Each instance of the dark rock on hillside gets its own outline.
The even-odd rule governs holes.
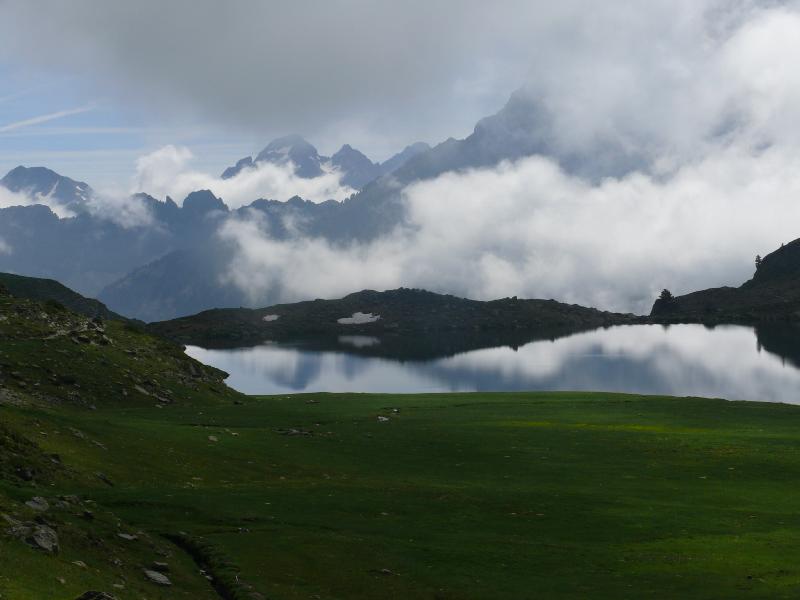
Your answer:
[[[485,302],[402,288],[384,292],[364,290],[337,300],[320,300],[278,305],[260,309],[222,309],[206,311],[190,317],[149,324],[149,331],[182,343],[201,345],[207,347],[232,347],[258,344],[266,340],[296,340],[310,337],[350,335],[373,336],[432,336],[462,332],[534,332],[562,328],[594,327],[634,322],[636,317],[545,300],[525,300],[513,298]]]
[[[656,301],[650,315],[653,320],[666,322],[751,323],[774,321],[800,321],[800,238],[783,246],[763,259],[753,278],[738,288],[730,287],[713,288],[675,297],[670,302]]]

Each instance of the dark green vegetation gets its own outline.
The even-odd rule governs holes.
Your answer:
[[[365,290],[337,300],[318,300],[278,305],[260,309],[218,309],[203,312],[193,316],[148,325],[148,331],[182,343],[196,344],[206,347],[233,347],[259,344],[267,340],[293,340],[343,335],[380,335],[386,343],[410,338],[448,336],[468,340],[452,343],[464,347],[476,347],[467,337],[490,332],[516,335],[521,343],[532,340],[532,334],[544,337],[555,329],[581,329],[636,322],[637,317],[546,300],[528,300],[509,298],[491,301],[476,301],[414,289],[400,289],[383,292]],[[342,324],[339,320],[349,318],[357,313],[381,317],[371,322]]]
[[[76,313],[92,318],[97,317],[104,319],[126,320],[125,318],[111,311],[102,303],[97,300],[85,297],[54,280],[22,276],[8,273],[0,273],[0,285],[16,297],[35,300],[56,302]]]
[[[785,245],[762,259],[758,256],[757,269],[753,278],[738,288],[726,287],[709,289],[671,298],[661,298],[655,302],[651,314],[654,320],[662,322],[751,323],[773,321],[800,321],[800,238]]]
[[[246,398],[223,387],[220,373],[184,357],[178,348],[122,323],[101,323],[32,301],[0,297],[0,597],[16,600],[72,600],[89,590],[105,591],[120,599],[229,598],[796,598],[800,593],[800,517],[795,504],[800,471],[800,409],[785,405],[584,393],[538,393],[411,395],[314,395]],[[144,570],[163,570],[173,585],[164,588],[148,579]]]

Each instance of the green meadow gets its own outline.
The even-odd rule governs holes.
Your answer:
[[[25,450],[33,462],[58,454],[59,468],[35,485],[6,480],[0,487],[0,513],[16,519],[44,519],[59,530],[60,552],[50,556],[0,532],[0,598],[18,600],[73,599],[88,590],[102,590],[121,598],[348,598],[514,599],[527,598],[793,598],[800,596],[800,516],[796,499],[800,474],[800,409],[788,405],[588,393],[512,393],[498,394],[375,395],[325,394],[196,401],[193,405],[72,407],[0,406],[7,448],[18,431],[36,443]],[[156,586],[141,574],[152,561],[168,562],[172,587]],[[22,503],[34,496],[46,497],[52,507],[42,515]],[[80,503],[59,501],[58,497],[76,495]]]

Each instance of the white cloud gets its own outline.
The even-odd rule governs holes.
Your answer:
[[[8,255],[12,254],[13,250],[13,249],[1,236],[0,239],[0,255],[4,255],[2,254]]]
[[[38,204],[47,206],[60,218],[68,218],[74,216],[73,212],[63,206],[50,195],[38,194],[32,195],[18,192],[14,192],[0,185],[0,209],[15,206],[28,206]]]
[[[639,173],[622,179],[609,179],[595,186],[565,174],[552,162],[539,156],[463,174],[449,173],[431,181],[419,183],[406,189],[410,226],[372,243],[337,247],[319,239],[276,240],[267,237],[254,221],[229,221],[219,233],[238,250],[228,277],[255,301],[271,290],[279,290],[282,301],[337,296],[363,288],[385,289],[401,286],[413,286],[485,299],[509,296],[550,298],[624,311],[648,311],[658,291],[666,286],[678,293],[715,285],[738,284],[751,276],[754,254],[764,254],[800,234],[800,172],[793,167],[800,161],[800,153],[774,147],[756,151],[747,146],[732,145],[662,181]]]
[[[680,3],[674,19],[652,20],[645,13],[605,12],[597,34],[610,43],[594,57],[587,55],[600,41],[579,36],[574,50],[565,50],[535,88],[546,102],[566,101],[555,114],[558,143],[582,145],[598,136],[617,137],[642,154],[649,154],[661,169],[593,183],[569,176],[544,156],[466,173],[449,173],[406,189],[410,227],[369,244],[335,247],[315,238],[283,242],[265,238],[255,224],[229,223],[220,233],[239,248],[229,278],[256,298],[268,289],[279,290],[283,300],[339,295],[358,289],[415,286],[479,298],[511,296],[552,298],[617,310],[647,312],[657,292],[665,286],[678,293],[720,285],[738,285],[752,275],[754,254],[765,254],[800,235],[800,77],[794,64],[800,52],[800,13],[786,7],[763,9],[749,2],[717,22],[705,6]],[[636,27],[621,28],[618,38],[606,34],[618,20],[631,20],[663,44],[635,44]],[[674,9],[658,4],[655,13],[665,15]],[[664,23],[668,33],[654,33]],[[693,40],[686,49],[680,41]]]
[[[228,275],[229,281],[248,294],[252,302],[256,303],[269,292],[279,289],[281,298],[294,300],[342,294],[367,287],[386,288],[395,286],[403,277],[403,258],[407,255],[406,238],[399,234],[368,245],[353,244],[347,247],[334,247],[323,239],[296,238],[288,240],[274,240],[262,232],[257,214],[248,218],[230,219],[220,227],[219,236],[236,246],[236,257]]]
[[[179,203],[192,191],[207,189],[224,200],[229,207],[237,208],[261,198],[283,200],[299,195],[305,199],[318,202],[330,199],[342,200],[356,191],[352,188],[341,185],[339,172],[332,171],[311,179],[300,178],[295,175],[291,164],[280,166],[268,163],[259,163],[256,167],[244,169],[234,177],[225,179],[190,169],[193,154],[188,148],[168,145],[138,159],[134,191],[140,191],[159,197],[170,196]]]
[[[358,129],[359,144],[382,147],[375,155],[389,154],[382,141],[390,138],[396,147],[420,139],[435,140],[466,133],[476,119],[501,103],[509,91],[527,79],[540,89],[571,132],[600,130],[627,118],[633,126],[666,131],[681,118],[691,120],[694,111],[714,110],[696,90],[715,87],[715,80],[698,87],[696,73],[703,68],[715,45],[740,23],[769,6],[798,3],[767,0],[651,0],[644,4],[621,0],[587,4],[586,0],[508,0],[490,3],[473,0],[382,2],[355,0],[235,3],[222,5],[211,0],[164,2],[141,0],[134,5],[78,0],[71,2],[6,0],[0,28],[0,49],[32,71],[75,73],[87,93],[98,93],[171,122],[217,123],[264,136],[297,131],[327,144],[322,134]],[[27,31],[39,31],[37,44],[31,44]],[[679,131],[691,131],[689,120]]]
[[[90,105],[82,107],[59,111],[6,124],[0,127],[0,133],[3,133],[34,125],[48,122],[70,116],[87,112],[94,109],[94,105]]]
[[[86,207],[90,214],[99,219],[110,221],[126,229],[150,226],[154,224],[154,218],[146,204],[138,197],[116,190],[112,189],[96,192],[87,200]]]

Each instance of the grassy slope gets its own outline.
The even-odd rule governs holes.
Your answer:
[[[36,305],[0,300],[8,314],[31,309],[27,319],[1,321],[4,400],[0,406],[0,513],[31,521],[36,515],[22,503],[34,495],[46,496],[54,507],[40,518],[55,526],[61,539],[61,554],[48,556],[7,535],[0,520],[0,598],[71,600],[88,589],[104,589],[122,598],[219,598],[174,538],[197,550],[233,598],[254,597],[248,584],[268,598],[794,598],[800,595],[800,518],[795,507],[800,474],[800,409],[784,405],[578,393],[390,395],[328,395],[245,398],[219,388],[212,371],[191,380],[175,376],[188,368],[170,346],[121,325],[106,325],[113,346],[77,344],[67,336],[45,342]],[[154,560],[169,561],[174,587],[163,590],[144,580],[141,569]],[[151,396],[121,393],[137,380],[173,391],[176,401],[159,409]],[[54,371],[70,366],[80,387],[49,384],[48,375],[37,375],[52,357]],[[62,494],[77,494],[82,501],[55,505]],[[31,482],[17,476],[20,465],[35,472]],[[125,542],[116,533],[137,532],[138,541]],[[284,435],[292,427],[312,435]],[[115,486],[101,482],[96,473],[102,471]],[[88,508],[96,517],[90,522],[81,516]],[[25,387],[8,370],[17,367]]]
[[[68,288],[55,280],[30,277],[7,273],[0,273],[0,286],[3,286],[16,297],[42,301],[51,300],[58,302],[73,311],[91,317],[100,317],[106,319],[126,320],[125,318],[108,309],[104,304],[97,300],[91,298],[87,298]]]
[[[0,598],[74,598],[89,589],[101,589],[131,598],[217,598],[209,583],[198,572],[190,557],[162,538],[143,533],[135,543],[118,538],[118,532],[137,532],[136,528],[106,508],[91,501],[95,491],[111,487],[98,474],[113,483],[117,473],[108,473],[101,459],[90,469],[80,458],[86,450],[98,450],[101,456],[110,452],[104,443],[83,428],[88,415],[99,414],[103,407],[148,406],[160,411],[197,404],[209,405],[236,402],[240,396],[223,385],[221,372],[188,359],[177,346],[146,335],[132,326],[117,322],[98,323],[54,305],[0,294],[0,557]],[[54,557],[33,549],[7,533],[10,528],[5,516],[20,522],[41,522],[57,530],[62,551]],[[144,580],[142,569],[157,560],[170,562],[175,589],[163,590]],[[52,508],[42,514],[23,505],[32,496],[46,496]],[[134,461],[145,452],[128,444],[126,460]],[[80,489],[80,501],[61,502],[58,497]],[[106,442],[113,426],[107,426],[103,438]],[[94,520],[83,517],[86,510],[94,513]],[[114,585],[125,585],[121,592]],[[87,567],[73,563],[81,560]]]
[[[480,394],[417,396],[331,395],[253,398],[238,406],[106,408],[90,411],[15,408],[4,411],[12,423],[37,421],[46,434],[38,443],[80,472],[102,470],[118,484],[112,488],[81,480],[55,486],[51,493],[68,491],[92,499],[132,528],[158,534],[182,531],[209,544],[240,570],[240,577],[273,598],[447,598],[594,597],[793,598],[800,594],[800,577],[795,490],[800,473],[799,410],[789,406],[592,394]],[[105,445],[107,451],[67,433],[72,426]],[[284,436],[277,430],[302,427],[315,435]],[[40,580],[26,577],[18,582],[28,589]],[[0,577],[0,593],[10,594],[9,582]],[[14,551],[51,563],[23,547]],[[40,598],[17,591],[11,598]],[[35,492],[16,489],[18,499]],[[378,422],[379,413],[390,417],[390,422]]]

